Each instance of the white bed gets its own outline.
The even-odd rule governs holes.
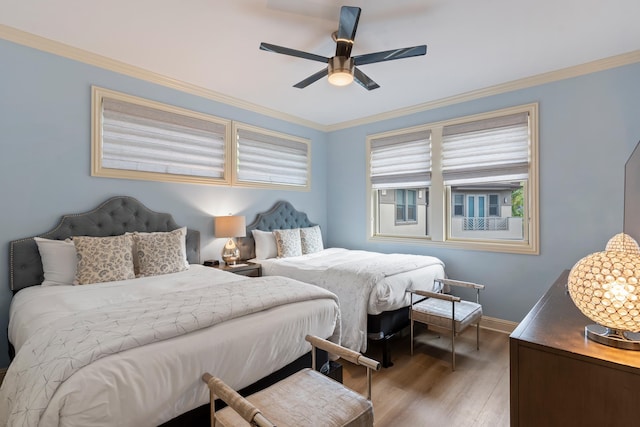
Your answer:
[[[279,306],[237,318],[170,339],[159,341],[104,357],[77,371],[57,389],[42,414],[40,425],[83,426],[93,425],[148,426],[160,424],[208,402],[208,392],[199,379],[203,372],[209,372],[224,379],[232,388],[241,389],[298,358],[310,349],[299,339],[308,333],[331,337],[336,331],[337,303],[329,297]],[[66,317],[82,312],[92,312],[106,306],[118,306],[160,293],[193,292],[204,286],[216,286],[231,282],[238,286],[243,282],[252,282],[253,286],[266,287],[281,278],[250,279],[199,265],[193,265],[187,271],[160,276],[83,286],[30,287],[18,293],[12,301],[10,312],[9,338],[16,348],[16,360],[30,356],[20,351],[42,327],[54,334]],[[10,382],[6,380],[0,393],[0,401],[13,393]]]
[[[12,283],[18,290],[11,303],[8,336],[16,352],[0,390],[0,425],[121,426],[155,426],[169,421],[190,410],[207,404],[209,397],[206,386],[201,380],[202,372],[209,372],[222,378],[235,389],[241,389],[298,360],[311,349],[304,336],[311,333],[339,342],[340,322],[337,297],[326,290],[290,279],[278,277],[249,278],[196,264],[181,272],[78,286],[40,286],[18,280],[26,258],[21,251],[31,252],[33,238],[12,242],[11,251]],[[117,198],[116,204],[124,200],[128,203],[140,203],[129,198]],[[98,209],[113,208],[113,198]]]
[[[247,226],[249,238],[239,239],[243,258],[251,258],[262,265],[263,275],[277,275],[289,277],[328,289],[338,296],[342,313],[342,345],[362,353],[367,350],[368,340],[380,340],[384,342],[383,366],[391,366],[388,343],[390,338],[409,324],[408,307],[410,303],[410,290],[434,290],[434,278],[445,278],[444,263],[439,259],[431,256],[404,254],[384,254],[375,252],[337,248],[324,249],[320,228],[310,221],[305,213],[298,211],[289,203],[282,201],[266,212],[258,214],[255,220]]]
[[[329,248],[318,252],[294,257],[254,260],[261,263],[264,276],[284,276],[316,285],[337,294],[341,306],[342,330],[341,344],[356,351],[367,351],[367,314],[376,315],[410,305],[411,294],[407,291],[419,289],[426,290],[433,290],[434,279],[443,277],[444,265],[439,259],[432,257],[401,254],[383,254],[369,251],[351,250],[340,248]]]

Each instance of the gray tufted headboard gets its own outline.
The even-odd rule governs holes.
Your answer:
[[[179,227],[170,214],[154,212],[146,207],[136,199],[128,196],[117,196],[106,201],[92,211],[78,214],[64,215],[54,229],[38,236],[44,238],[60,240],[79,235],[101,237],[119,235],[132,231],[146,232],[171,231]],[[10,288],[15,292],[26,287],[40,284],[43,280],[43,269],[39,251],[33,237],[10,241]],[[186,240],[187,258],[190,263],[200,263],[200,233],[195,230],[188,230]]]
[[[240,250],[242,260],[255,258],[255,242],[250,231],[256,229],[266,231],[271,231],[279,229],[287,229],[311,227],[317,224],[310,222],[306,214],[297,210],[287,201],[279,201],[268,211],[262,213],[258,213],[255,220],[246,227],[246,237],[237,239],[237,245]]]

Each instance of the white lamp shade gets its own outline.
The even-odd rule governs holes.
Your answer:
[[[623,331],[640,332],[640,254],[626,252],[604,251],[589,255],[577,262],[571,270],[568,280],[568,290],[573,301],[580,311],[589,318],[602,326]]]
[[[246,233],[245,216],[220,216],[215,218],[214,224],[215,230],[215,237],[220,238],[245,237]]]
[[[632,253],[640,255],[640,248],[636,240],[627,234],[623,233],[619,233],[612,237],[608,242],[606,246],[606,251],[614,251],[621,252]]]

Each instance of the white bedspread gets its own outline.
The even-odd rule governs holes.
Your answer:
[[[169,275],[79,287],[31,287],[17,294],[11,308],[10,338],[18,350],[0,390],[0,425],[62,425],[157,425],[191,408],[206,403],[206,388],[199,379],[203,371],[216,371],[236,383],[234,387],[241,388],[294,360],[308,350],[300,338],[308,333],[337,337],[339,321],[335,296],[319,288],[283,278],[248,279],[200,266],[194,266],[188,271]],[[269,353],[282,353],[273,347],[284,344],[278,339],[279,329],[265,335],[275,342],[258,350],[244,339],[263,341],[255,333],[265,334],[265,330],[256,323],[263,321],[281,329],[294,328],[297,336],[290,355],[278,361],[280,366],[246,376],[228,377],[260,363],[260,351],[270,360]],[[275,316],[286,321],[296,319],[307,326],[304,330],[290,324],[266,320]],[[218,363],[229,364],[229,358],[241,361],[232,371],[221,371]],[[221,340],[225,342],[242,340],[239,346],[215,346]],[[309,316],[301,311],[313,312],[320,318],[309,323]],[[134,361],[136,356],[150,356],[149,347],[155,357]],[[184,367],[196,363],[195,371]],[[187,336],[199,342],[189,344]],[[252,351],[235,353],[236,348]],[[310,309],[320,305],[321,310]]]
[[[432,290],[434,278],[444,278],[444,263],[437,258],[429,256],[402,254],[383,254],[374,252],[336,248],[330,248],[316,253],[295,257],[260,260],[265,275],[275,275],[289,277],[325,288],[338,295],[341,308],[342,328],[342,345],[357,351],[367,351],[367,314],[375,314],[400,308],[410,304],[410,295],[407,290]]]

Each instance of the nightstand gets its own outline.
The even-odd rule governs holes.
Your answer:
[[[211,261],[205,261],[204,265],[226,271],[231,272],[235,274],[242,275],[250,277],[262,277],[262,271],[261,264],[257,263],[249,262],[242,262],[235,265],[224,265],[223,263],[214,265]]]

